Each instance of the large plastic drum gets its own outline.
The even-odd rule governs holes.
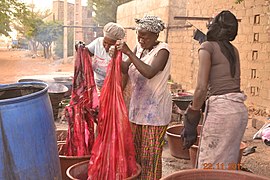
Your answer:
[[[35,180],[39,179],[54,180],[61,180],[61,175],[60,162],[58,157],[57,144],[52,109],[48,93],[48,85],[40,82],[32,82],[30,83],[19,83],[0,86],[0,179],[11,180]]]

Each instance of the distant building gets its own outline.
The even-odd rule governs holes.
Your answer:
[[[53,20],[63,22],[64,20],[64,1],[55,0],[57,1],[53,1],[52,13],[53,15]],[[68,14],[67,12],[68,19],[67,17],[68,21],[68,25],[74,25],[74,4],[68,2]]]
[[[75,4],[72,3],[68,3],[67,21],[67,25],[70,30],[68,31],[73,31],[75,32],[74,36],[74,40],[76,41],[81,40],[87,43],[89,43],[96,38],[96,34],[100,34],[100,28],[93,28],[97,26],[96,25],[92,16],[93,12],[93,11],[92,7],[85,6],[81,6],[80,0],[75,0]],[[53,0],[52,14],[51,19],[57,21],[64,22],[64,1],[56,0],[54,2]]]

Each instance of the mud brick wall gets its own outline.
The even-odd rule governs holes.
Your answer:
[[[245,92],[248,97],[246,102],[248,106],[252,106],[264,110],[266,114],[270,114],[270,28],[270,0],[244,0],[241,4],[236,4],[234,0],[207,0],[203,1],[199,0],[135,0],[123,5],[118,8],[117,21],[124,26],[129,28],[135,26],[134,18],[141,17],[145,14],[151,14],[160,16],[166,24],[168,28],[160,34],[160,40],[168,42],[171,50],[172,65],[171,72],[171,77],[174,82],[181,84],[183,89],[188,90],[194,89],[196,84],[198,68],[198,53],[199,43],[193,39],[193,33],[197,28],[206,34],[207,29],[206,27],[207,21],[191,20],[178,20],[173,17],[178,16],[212,17],[223,10],[230,10],[240,19],[238,35],[232,43],[238,48],[241,60],[241,89]],[[128,29],[126,39],[130,47],[134,47],[136,40],[136,34],[134,30]],[[192,27],[187,27],[189,25]]]

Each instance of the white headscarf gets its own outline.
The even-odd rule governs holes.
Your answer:
[[[106,24],[103,29],[104,37],[106,36],[107,37],[113,40],[119,40],[124,38],[125,36],[125,32],[124,28],[120,25],[116,23],[110,22]]]

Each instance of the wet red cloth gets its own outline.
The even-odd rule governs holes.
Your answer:
[[[99,104],[97,91],[95,86],[94,77],[91,61],[92,61],[87,49],[79,47],[77,51],[77,55],[75,61],[74,77],[73,82],[71,98],[70,104],[66,107],[65,112],[65,116],[68,122],[68,133],[66,143],[66,156],[79,156],[90,155],[94,141],[94,114],[93,112],[97,110]]]
[[[121,73],[120,66],[122,59],[122,53],[118,52],[116,58],[111,60],[107,71],[107,75],[105,79],[104,84],[101,91],[100,102],[100,106],[98,118],[99,125],[98,134],[92,150],[91,156],[88,169],[88,180],[99,180],[103,179],[110,180],[119,180],[124,179],[131,176],[135,174],[137,170],[135,156],[135,152],[130,124],[129,123],[127,110],[123,99],[121,83],[122,79]]]

